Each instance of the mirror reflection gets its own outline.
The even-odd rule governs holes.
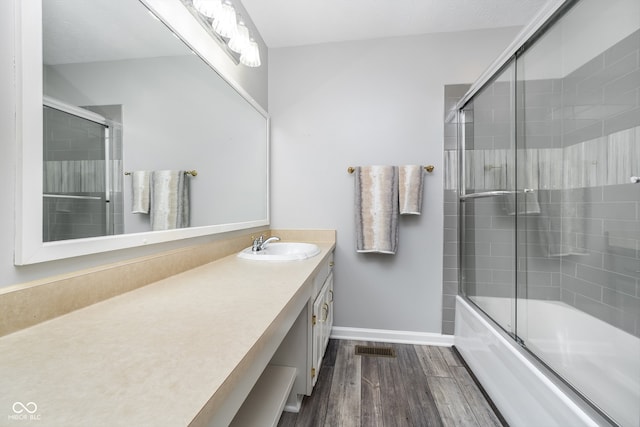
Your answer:
[[[119,234],[257,221],[267,219],[267,119],[136,0],[59,0],[43,2],[43,67],[44,81],[43,114],[43,242]]]

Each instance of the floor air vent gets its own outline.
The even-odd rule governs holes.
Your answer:
[[[367,346],[355,345],[355,355],[366,356],[392,357],[396,357],[395,349],[391,347],[387,347]]]

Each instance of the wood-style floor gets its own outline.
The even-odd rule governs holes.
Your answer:
[[[409,345],[339,340],[330,340],[317,383],[312,396],[304,398],[300,412],[296,414],[284,412],[278,427],[305,426],[403,426],[482,426],[503,426],[501,420],[495,413],[476,385],[463,363],[452,349],[444,347]],[[366,345],[395,348],[397,357],[363,356],[355,355],[355,345]]]

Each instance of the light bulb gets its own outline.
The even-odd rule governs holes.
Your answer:
[[[221,0],[193,0],[193,5],[196,10],[209,18],[212,18],[219,15],[222,5]]]
[[[257,44],[254,40],[250,40],[250,41],[247,47],[243,52],[240,58],[240,62],[244,65],[250,67],[259,67],[261,64],[260,57],[259,48]]]
[[[242,54],[243,52],[248,46],[250,42],[249,32],[243,21],[241,21],[238,23],[236,35],[229,41],[228,47],[234,52]]]
[[[232,38],[237,32],[236,12],[232,5],[227,1],[222,4],[219,15],[214,18],[212,25],[213,28],[216,33],[223,37]]]

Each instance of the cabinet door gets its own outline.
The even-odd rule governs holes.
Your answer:
[[[325,302],[323,293],[321,290],[313,304],[312,313],[313,313],[312,318],[313,319],[312,323],[312,386],[314,386],[317,380],[323,356],[322,348],[323,336],[323,323],[319,321],[322,319],[322,307]]]
[[[314,386],[318,376],[322,361],[328,342],[332,324],[333,324],[333,312],[332,307],[333,291],[333,274],[330,273],[323,285],[313,304],[312,313],[313,311],[312,342],[312,372],[315,372],[312,382]]]
[[[333,323],[333,273],[330,274],[325,283],[324,302],[321,308],[321,315],[320,319],[322,323],[322,344],[321,351],[323,356],[327,346]]]
[[[326,334],[324,346],[326,351],[327,346],[329,343],[329,338],[331,335],[331,329],[333,326],[333,271],[327,279],[327,291],[326,300],[329,311],[327,316],[327,320],[324,324],[325,326]]]

